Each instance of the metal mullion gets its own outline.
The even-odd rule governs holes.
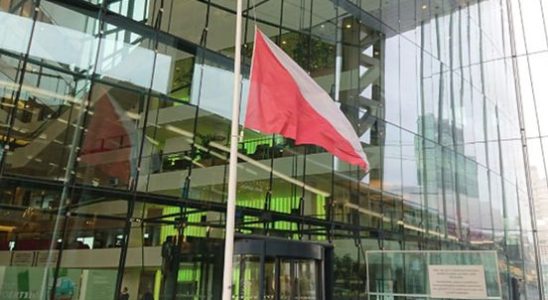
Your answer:
[[[466,8],[459,8],[459,44],[461,45],[459,48],[460,72],[460,102],[459,107],[462,107],[463,110],[461,114],[461,124],[463,124],[462,153],[462,158],[464,163],[463,170],[463,185],[465,189],[464,194],[465,209],[467,217],[466,225],[467,229],[466,234],[465,247],[469,249],[470,243],[470,238],[471,230],[469,205],[470,201],[468,190],[468,185],[466,184],[467,178],[467,167],[468,165],[465,154],[466,154],[465,146],[466,148],[464,123],[466,125],[465,110],[465,91],[466,83],[464,67],[465,63],[464,58],[464,52],[469,49],[463,49],[462,45],[466,44],[470,45],[470,41],[464,42],[463,39],[463,23],[468,24],[465,20],[468,20]],[[459,204],[461,223],[461,234],[462,232],[462,222],[463,224],[462,215],[461,202],[459,197]],[[457,190],[459,189],[459,185],[457,183]]]
[[[517,207],[518,211],[519,233],[520,238],[519,243],[520,241],[520,249],[522,254],[526,252],[524,245],[524,236],[522,222],[522,212],[521,207],[519,204],[521,198],[520,196],[517,179],[515,185],[516,198],[518,203]],[[522,270],[521,269],[521,274],[526,285],[527,280],[526,279],[526,268],[525,261],[521,255],[520,263]],[[528,297],[528,293],[527,289],[524,289],[524,293],[527,300]]]
[[[298,206],[299,210],[299,215],[304,216],[305,210],[304,206],[306,193],[305,187],[307,175],[306,173],[308,145],[303,145],[304,152],[303,157],[303,170],[302,179],[303,185],[301,191],[301,195]],[[312,32],[313,10],[314,8],[313,4],[313,0],[310,0],[310,14],[309,18],[308,31],[307,68],[309,74],[311,69],[312,63],[311,64],[312,47]],[[298,236],[299,239],[302,239],[302,234],[303,226],[302,222],[298,222],[297,225],[299,231]],[[303,16],[306,9],[303,1],[303,5],[302,10]]]
[[[264,207],[265,211],[271,211],[272,191],[273,188],[274,158],[275,134],[272,134],[272,142],[271,147],[269,152],[270,156],[270,161],[269,184],[269,188],[265,197]],[[282,43],[282,34],[283,18],[284,4],[284,0],[281,0],[280,7],[278,37],[276,41],[277,45],[281,47]],[[263,223],[265,234],[267,236],[271,225],[275,228],[275,224],[271,222],[265,222]],[[246,18],[246,32],[245,36],[247,37],[247,27],[249,18]],[[248,7],[246,11],[249,10],[250,0],[247,1]],[[259,5],[268,1],[270,0],[266,0],[258,4]],[[253,6],[254,11],[256,9],[257,5]]]
[[[335,5],[335,14],[336,18],[335,27],[335,41],[336,45],[334,79],[334,84],[335,88],[333,98],[337,102],[339,102],[340,94],[340,82],[342,63],[342,21],[339,10],[339,6]],[[325,233],[328,241],[331,245],[333,242],[333,236],[334,232],[332,222],[333,222],[335,213],[334,208],[335,182],[335,156],[331,155],[331,172],[330,184],[331,194],[325,203],[326,207],[324,208],[326,216],[325,219],[331,224],[325,227],[326,229]]]
[[[428,187],[428,164],[426,158],[427,151],[426,146],[426,119],[423,117],[420,124],[422,133],[421,143],[422,147],[422,165],[423,171],[421,175],[423,183],[422,185],[423,189],[423,200],[424,206],[420,213],[421,217],[421,225],[424,222],[423,228],[425,228],[423,235],[427,246],[429,241],[428,233],[430,226],[428,208],[429,210]],[[420,91],[421,113],[426,116],[426,107],[425,102],[426,98],[425,93],[425,53],[424,49],[425,43],[425,24],[423,20],[421,22],[420,53]],[[421,249],[421,245],[419,243],[419,249]]]
[[[405,235],[406,231],[403,225],[405,221],[405,214],[404,201],[403,197],[404,193],[403,164],[402,137],[402,107],[401,102],[403,98],[401,94],[402,71],[401,64],[402,57],[401,38],[402,40],[401,34],[398,34],[398,84],[399,116],[398,137],[399,135],[399,164],[401,180],[399,189],[401,194],[401,199],[397,200],[395,196],[393,201],[395,217],[400,221],[403,223],[396,229],[401,232],[401,237],[399,241],[399,245],[401,249],[405,249]],[[401,33],[401,0],[398,0],[397,4],[398,18],[398,33]],[[359,191],[360,183],[358,178],[358,206],[359,204]],[[361,248],[361,239],[358,248],[359,252]],[[401,210],[401,215],[398,214],[398,210]]]
[[[90,76],[84,78],[89,78],[89,90],[85,101],[80,104],[80,109],[76,123],[71,144],[72,148],[67,159],[66,170],[64,177],[64,183],[53,231],[51,232],[54,236],[58,230],[61,214],[65,213],[62,226],[61,233],[63,237],[55,266],[52,288],[49,295],[54,299],[56,284],[61,266],[62,256],[64,248],[66,229],[68,222],[68,214],[63,209],[63,202],[70,203],[70,199],[74,196],[76,180],[76,172],[74,171],[77,167],[81,148],[85,133],[83,126],[85,126],[88,115],[91,105],[94,80],[97,74],[97,67],[100,56],[100,50],[102,45],[101,40],[103,33],[103,29],[104,23],[102,22],[103,10],[100,10],[98,14],[99,29],[100,31],[98,36],[97,51],[95,55],[95,59]],[[50,244],[50,249],[48,254],[48,258],[44,272],[48,272],[48,265],[51,264],[52,256],[52,251],[57,240],[53,238]],[[66,125],[71,127],[71,122]],[[69,128],[67,126],[67,133]]]
[[[196,144],[197,134],[199,122],[198,123],[202,95],[202,91],[204,76],[205,57],[207,52],[199,49],[205,49],[207,46],[207,41],[209,28],[209,24],[211,11],[211,0],[208,0],[205,18],[204,27],[202,33],[200,44],[200,48],[196,51],[195,55],[199,57],[200,72],[199,79],[197,96],[196,103],[196,109],[194,114],[193,127],[191,149],[191,159],[193,160],[197,154],[197,149]],[[187,174],[182,191],[182,198],[188,198],[190,191],[191,178],[193,169],[193,164],[191,163],[188,168]],[[225,178],[226,176],[222,177]]]
[[[456,214],[456,219],[457,233],[458,237],[462,239],[462,214],[460,206],[460,191],[458,190],[459,182],[457,159],[458,159],[457,144],[456,112],[455,97],[454,68],[454,42],[455,38],[453,37],[454,19],[454,15],[452,12],[449,16],[450,21],[449,28],[449,71],[450,89],[449,93],[452,124],[451,123],[452,137],[452,142],[453,162],[450,167],[453,171],[452,173],[454,177],[451,184],[454,184],[454,193],[455,197],[454,202]],[[462,73],[461,75],[461,83],[462,81]],[[459,11],[459,17],[460,15],[460,9]]]
[[[485,140],[485,144],[484,148],[486,157],[486,165],[488,185],[489,203],[489,210],[490,216],[492,221],[491,228],[493,243],[495,243],[496,234],[494,229],[495,224],[493,204],[493,189],[491,181],[492,173],[489,164],[490,158],[488,146],[488,142],[489,136],[487,130],[487,125],[486,121],[488,116],[487,111],[487,99],[485,95],[486,91],[485,84],[485,74],[483,61],[483,44],[484,42],[482,33],[482,16],[481,7],[479,4],[477,7],[478,18],[479,32],[480,32],[479,39],[479,51],[480,73],[480,77],[483,108],[482,114],[483,128],[483,135]]]
[[[437,56],[440,65],[439,70],[438,105],[438,121],[437,135],[437,143],[440,147],[441,165],[441,179],[442,207],[444,220],[443,223],[443,235],[446,240],[447,238],[447,204],[445,184],[445,170],[444,166],[445,162],[445,153],[443,143],[443,129],[441,120],[443,119],[443,100],[445,88],[443,65],[442,61],[441,38],[440,31],[439,16],[436,14],[435,19],[437,51]],[[438,213],[438,220],[437,229],[439,234],[440,228],[440,224],[441,220],[439,211]],[[441,235],[440,237],[440,249],[441,247]],[[440,209],[438,201],[438,211]]]
[[[76,113],[74,110],[74,104],[70,104],[70,112],[69,110],[67,121],[65,133],[63,139],[61,155],[59,155],[58,159],[58,163],[59,167],[61,167],[63,163],[65,157],[67,153],[67,151],[71,151],[72,149],[69,144],[70,132],[71,127],[73,122],[73,118],[75,117]],[[76,96],[76,92],[74,87],[71,92],[72,96]],[[41,126],[35,132],[39,135]],[[75,134],[77,129],[79,128],[75,128],[75,132],[72,133]],[[45,120],[43,124],[44,124],[48,123]],[[75,81],[75,86],[77,85],[77,81]],[[61,111],[60,109],[59,112]],[[60,117],[60,112],[59,115]]]
[[[377,245],[382,251],[384,248],[385,233],[384,222],[385,207],[384,194],[385,194],[383,190],[384,184],[384,171],[385,163],[384,159],[385,157],[384,152],[386,148],[382,149],[385,139],[386,134],[385,125],[378,125],[382,124],[383,120],[377,120],[377,138],[382,141],[375,141],[379,148],[379,176],[378,174],[380,185],[380,201],[380,213],[382,217],[378,222],[377,231]],[[385,38],[381,37],[380,42],[379,56],[379,60],[381,64],[381,70],[384,70],[383,61],[385,57]],[[379,95],[382,96],[383,82],[382,76],[380,76],[379,83]],[[378,0],[379,6],[380,15],[382,16],[384,12],[382,4],[382,0]],[[379,28],[373,27],[376,31],[380,31]],[[382,104],[383,99],[379,99]],[[362,18],[360,18],[360,22],[362,22]],[[380,276],[384,278],[384,274]],[[362,9],[361,4],[359,9]],[[368,22],[363,22],[368,25]],[[376,89],[372,89],[373,91]]]
[[[530,56],[528,50],[528,44],[527,39],[524,32],[523,36],[525,48],[527,55],[525,55],[526,59],[529,78],[530,88],[532,92],[532,98],[534,106],[535,115],[536,119],[537,129],[540,137],[541,133],[541,127],[539,121],[539,116],[538,112],[537,99],[535,91],[536,90],[535,86],[533,82],[533,76],[531,69],[531,65]],[[546,179],[548,177],[548,173],[544,147],[541,139],[540,143],[540,147],[543,158],[544,174]],[[523,20],[523,14],[521,6],[521,0],[518,0],[518,9],[521,17],[522,27],[524,29]],[[547,184],[548,186],[548,181]]]
[[[500,141],[500,132],[498,106],[495,110],[495,117],[497,121],[497,133],[499,140],[498,144],[499,156],[499,161],[501,176],[500,174],[503,209],[503,232],[504,238],[503,247],[505,255],[507,262],[507,270],[508,274],[511,274],[510,269],[510,259],[508,255],[508,223],[507,225],[508,216],[507,199],[505,186],[503,162],[502,153],[502,145]],[[511,285],[512,287],[510,275],[508,276],[507,281],[509,288],[509,294],[513,293],[512,292]]]
[[[115,291],[120,291],[122,286],[122,281],[124,273],[129,243],[129,237],[133,220],[133,216],[135,208],[135,202],[137,202],[138,183],[141,175],[142,159],[146,137],[148,120],[150,105],[152,98],[152,90],[155,77],[159,43],[158,34],[161,25],[163,12],[163,7],[161,7],[158,13],[158,17],[154,26],[156,35],[154,37],[152,45],[155,53],[152,65],[152,69],[150,78],[149,87],[146,93],[143,110],[144,115],[140,143],[138,148],[137,161],[135,175],[130,182],[129,189],[133,194],[131,200],[128,201],[128,205],[126,223],[124,227],[123,242],[120,254],[116,283],[116,287]],[[136,128],[138,129],[138,124],[136,124]],[[163,0],[161,0],[162,6],[163,4]]]
[[[266,242],[264,239],[262,242],[262,252],[260,256],[259,265],[259,299],[264,299],[266,286],[265,283],[265,266],[266,246]]]
[[[471,22],[471,10],[470,6],[467,6],[467,33],[468,47],[467,51],[469,60],[469,64],[471,64],[472,60],[472,50],[471,27],[472,29]],[[475,88],[473,82],[472,83],[473,74],[471,66],[469,65],[468,73],[470,80],[469,84],[471,101],[470,103],[474,103],[474,92]],[[489,221],[492,227],[494,223],[491,212],[490,213],[491,209],[489,207]],[[477,116],[478,118],[478,113],[472,110],[472,118],[475,123]],[[481,220],[480,225],[482,229],[484,222]],[[476,139],[476,133],[474,130],[474,142]],[[488,197],[490,197],[490,191],[488,191]],[[480,213],[481,211],[481,205],[480,207]],[[475,154],[475,149],[474,152]]]
[[[534,196],[529,159],[529,155],[527,145],[528,138],[526,132],[521,91],[521,82],[519,74],[519,66],[516,55],[516,49],[515,32],[512,15],[512,0],[506,0],[510,31],[510,39],[512,58],[512,64],[514,72],[514,80],[516,87],[515,91],[516,95],[518,114],[518,118],[520,126],[520,134],[522,145],[522,152],[525,171],[529,209],[533,239],[534,252],[536,261],[537,281],[539,288],[539,299],[544,299],[544,285],[538,239],[538,233],[536,223],[536,214],[534,206]],[[530,73],[530,65],[528,60],[528,68]],[[546,161],[544,158],[544,164],[546,167]],[[520,14],[521,16],[521,8],[519,8]],[[529,55],[525,57],[529,59]],[[538,117],[537,119],[537,127],[538,125]],[[523,28],[523,23],[521,25]]]

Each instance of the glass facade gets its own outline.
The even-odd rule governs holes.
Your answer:
[[[528,173],[530,177],[531,187],[531,193],[530,197],[534,199],[534,218],[536,222],[535,232],[538,234],[539,255],[542,268],[544,290],[548,289],[548,241],[547,237],[548,229],[548,187],[546,161],[547,142],[546,137],[547,123],[542,113],[545,109],[548,94],[543,82],[545,75],[542,67],[547,65],[548,54],[546,12],[548,4],[545,0],[527,1],[512,1],[511,14],[515,35],[514,57],[517,79],[520,84],[519,95],[522,107],[524,122],[524,141],[526,146],[529,163]]]
[[[367,281],[366,250],[496,250],[501,290],[493,294],[505,299],[540,299],[537,259],[522,140],[520,105],[524,105],[525,122],[542,122],[541,109],[522,95],[526,90],[516,85],[516,75],[529,76],[516,68],[515,55],[543,45],[519,42],[515,1],[483,0],[458,1],[430,0],[390,1],[364,0],[244,0],[243,71],[242,108],[244,112],[255,25],[279,45],[331,95],[354,126],[371,164],[367,174],[312,145],[300,146],[280,136],[269,136],[241,127],[236,228],[240,237],[264,237],[324,245],[330,255],[323,272],[314,255],[306,258],[251,256],[243,252],[235,257],[236,299],[367,299]],[[112,299],[127,286],[130,300],[151,296],[160,299],[219,299],[227,185],[235,18],[234,0],[0,0],[0,299]],[[395,259],[392,281],[377,288],[402,295],[419,286],[413,273],[406,273],[405,258]],[[542,125],[536,132],[527,124],[528,134],[541,137]],[[543,139],[530,140],[542,147]],[[519,56],[520,62],[534,56]]]

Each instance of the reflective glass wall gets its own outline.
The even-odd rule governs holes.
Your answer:
[[[543,83],[545,76],[545,68],[548,64],[548,47],[546,13],[548,2],[544,1],[520,1],[511,1],[511,16],[515,34],[514,60],[520,85],[519,94],[523,112],[527,154],[529,159],[529,170],[531,185],[531,193],[534,200],[534,208],[536,219],[536,230],[538,234],[539,253],[543,270],[544,289],[548,288],[548,241],[546,237],[548,230],[548,183],[546,173],[546,154],[547,149],[546,132],[548,128],[548,124],[542,113],[545,109],[546,101],[548,94]]]
[[[0,6],[0,114],[2,151],[0,157],[0,284],[1,299],[42,298],[106,299],[116,297],[126,286],[131,300],[150,294],[156,299],[166,299],[174,293],[188,299],[217,299],[222,262],[233,69],[235,13],[234,1],[222,0],[45,0],[1,1]],[[514,66],[512,62],[511,7],[504,1],[453,1],[259,0],[245,1],[242,111],[245,107],[255,25],[288,53],[340,106],[358,133],[370,162],[370,172],[366,174],[312,145],[299,145],[280,136],[265,135],[242,127],[239,146],[237,232],[244,235],[308,241],[333,246],[331,294],[333,299],[366,299],[366,282],[380,282],[376,291],[404,294],[425,287],[408,274],[406,261],[394,260],[392,269],[377,271],[378,278],[366,278],[365,250],[497,250],[502,299],[539,299],[535,251],[521,140]],[[253,289],[239,289],[238,299],[253,299]],[[236,274],[245,282],[254,274]]]

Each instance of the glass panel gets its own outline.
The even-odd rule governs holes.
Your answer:
[[[296,287],[296,291],[295,300],[307,300],[318,299],[318,282],[317,265],[315,261],[310,260],[306,261],[298,260],[294,263],[296,263],[295,277]]]
[[[531,82],[527,81],[527,77],[523,79],[526,84],[531,84],[531,89],[533,90],[536,103],[535,109],[536,109],[538,121],[538,125],[540,129],[541,136],[545,136],[548,132],[548,121],[542,116],[542,112],[546,111],[548,107],[545,100],[548,98],[548,88],[542,84],[543,72],[540,66],[548,64],[548,53],[542,53],[538,54],[530,55],[529,57],[531,77]],[[527,115],[526,116],[530,115],[531,111],[526,111]],[[525,89],[529,89],[528,85]],[[530,128],[525,128],[528,130]],[[535,132],[533,128],[533,133]]]
[[[3,74],[14,80],[16,76],[23,77],[21,86],[5,86],[3,104],[0,114],[4,113],[8,128],[4,134],[9,135],[10,143],[4,147],[10,150],[5,159],[5,169],[8,173],[59,180],[63,180],[71,170],[73,161],[67,161],[74,144],[79,145],[85,103],[88,98],[90,85],[89,77],[93,71],[98,43],[98,22],[95,18],[89,17],[48,2],[43,1],[38,11],[39,15],[34,28],[33,40],[28,50],[29,60],[16,68],[10,68],[10,55],[2,56],[6,58],[7,68]],[[8,15],[3,20],[16,23],[18,28],[25,31],[27,19],[21,16]],[[16,51],[21,40],[6,49],[6,53]],[[33,1],[21,1],[22,7],[27,7]],[[71,39],[71,44],[62,42]]]
[[[259,257],[255,256],[243,256],[240,265],[240,286],[239,284],[240,295],[241,296],[237,299],[248,300],[258,299],[262,285],[260,281],[260,261]]]
[[[242,271],[241,268],[241,264],[242,258],[245,256],[241,255],[234,255],[233,262],[233,275],[232,280],[233,284],[232,293],[232,298],[239,299],[240,299],[241,295],[240,286],[240,275]]]
[[[92,102],[87,120],[86,130],[83,138],[80,162],[77,169],[79,182],[95,186],[102,186],[123,189],[129,189],[130,180],[135,177],[138,150],[140,144],[138,124],[140,118],[139,111],[139,104],[144,102],[145,93],[129,89],[99,83],[94,85],[92,93]]]
[[[520,80],[524,83],[525,87],[521,89],[521,96],[523,108],[523,114],[526,131],[528,137],[538,137],[541,133],[539,126],[539,117],[537,109],[537,104],[544,105],[544,103],[538,103],[535,98],[533,86],[536,81],[535,79],[531,78],[529,71],[529,65],[528,61],[526,57],[521,57],[517,59],[519,71]]]
[[[18,123],[17,115],[22,116],[24,111],[25,102],[20,104],[17,99],[18,83],[22,75],[22,70],[21,66],[24,62],[22,58],[27,51],[32,30],[32,17],[33,3],[30,1],[13,1],[0,1],[0,26],[3,28],[12,28],[17,30],[2,30],[0,33],[0,51],[2,55],[0,71],[0,119],[2,143],[2,154],[0,157],[4,156],[4,151],[9,151],[10,143],[5,143],[8,139],[7,135],[12,135],[10,125]],[[26,112],[26,119],[30,113]]]
[[[543,14],[544,12],[541,1],[519,1],[516,5],[516,9],[520,9],[523,25],[523,32],[525,37],[527,52],[537,52],[541,50],[546,50],[547,48],[546,34],[544,20],[545,16]]]
[[[427,255],[423,253],[404,253],[404,267],[403,271],[405,275],[406,286],[404,292],[410,294],[428,294],[427,279]]]
[[[11,113],[15,115],[10,135],[14,140],[12,151],[7,154],[5,171],[9,173],[57,180],[61,180],[65,177],[67,168],[72,168],[68,159],[72,144],[78,141],[84,108],[82,104],[87,100],[88,95],[89,81],[82,78],[75,78],[69,74],[37,65],[30,64],[29,67],[36,69],[36,73],[25,77],[21,96]]]
[[[343,237],[344,232],[336,232],[337,239],[333,242],[335,246],[333,270],[333,284],[334,298],[339,298],[343,299],[348,298],[364,297],[366,292],[365,286],[367,285],[366,265],[363,263],[364,257],[363,249],[358,248],[355,241],[351,239]],[[381,240],[366,239],[362,239],[363,247],[369,249],[378,249],[381,243]]]
[[[207,3],[193,0],[164,0],[164,13],[161,27],[162,31],[167,32],[197,44],[202,40],[202,36],[204,32],[205,23],[205,19],[207,16]],[[148,1],[153,9],[151,15],[156,15],[160,7],[161,1]],[[148,23],[152,25],[153,20],[149,18]],[[227,34],[227,38],[231,35]],[[229,25],[224,25],[228,28]]]
[[[107,9],[113,12],[134,20],[142,22],[147,22],[153,25],[152,21],[148,21],[151,19],[149,14],[150,10],[150,6],[152,6],[155,1],[143,0],[121,0],[117,1],[112,1],[107,5]],[[105,0],[94,0],[99,4]]]
[[[367,265],[369,278],[368,289],[371,295],[378,299],[386,299],[383,297],[394,297],[394,294],[399,294],[403,296],[420,297],[429,297],[431,293],[429,279],[430,270],[429,266],[445,266],[448,268],[455,266],[469,266],[471,265],[483,267],[487,296],[501,299],[501,294],[498,269],[500,261],[497,260],[497,256],[495,251],[385,251],[371,251],[367,253]]]
[[[265,287],[264,294],[264,300],[272,300],[276,298],[276,288],[277,283],[276,264],[276,259],[272,257],[265,257],[264,274],[264,289]]]
[[[294,284],[292,276],[292,266],[291,261],[285,260],[280,260],[280,271],[279,278],[280,282],[279,297],[280,300],[289,300],[293,299],[293,286]]]
[[[379,255],[370,255],[368,258],[368,271],[370,275],[368,282],[369,291],[375,293],[386,294],[390,294],[399,292],[400,285],[396,284],[398,282],[405,283],[401,281],[403,273],[401,269],[403,257],[401,253],[387,253]]]

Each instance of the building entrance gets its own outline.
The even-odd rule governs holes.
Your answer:
[[[233,261],[233,299],[244,300],[331,300],[332,246],[323,244],[258,236],[241,236],[236,238]],[[187,241],[178,246],[174,246],[177,252],[172,263],[172,268],[165,268],[162,284],[162,292],[160,299],[166,300],[201,299],[220,299],[223,273],[223,249],[224,241],[216,239],[196,239]]]
[[[331,260],[331,248],[325,245],[298,241],[292,241],[260,237],[258,238],[247,238],[237,240],[235,244],[234,269],[234,295],[236,299],[246,300],[257,299],[288,300],[331,299],[331,283],[330,270],[326,270],[326,260]]]

